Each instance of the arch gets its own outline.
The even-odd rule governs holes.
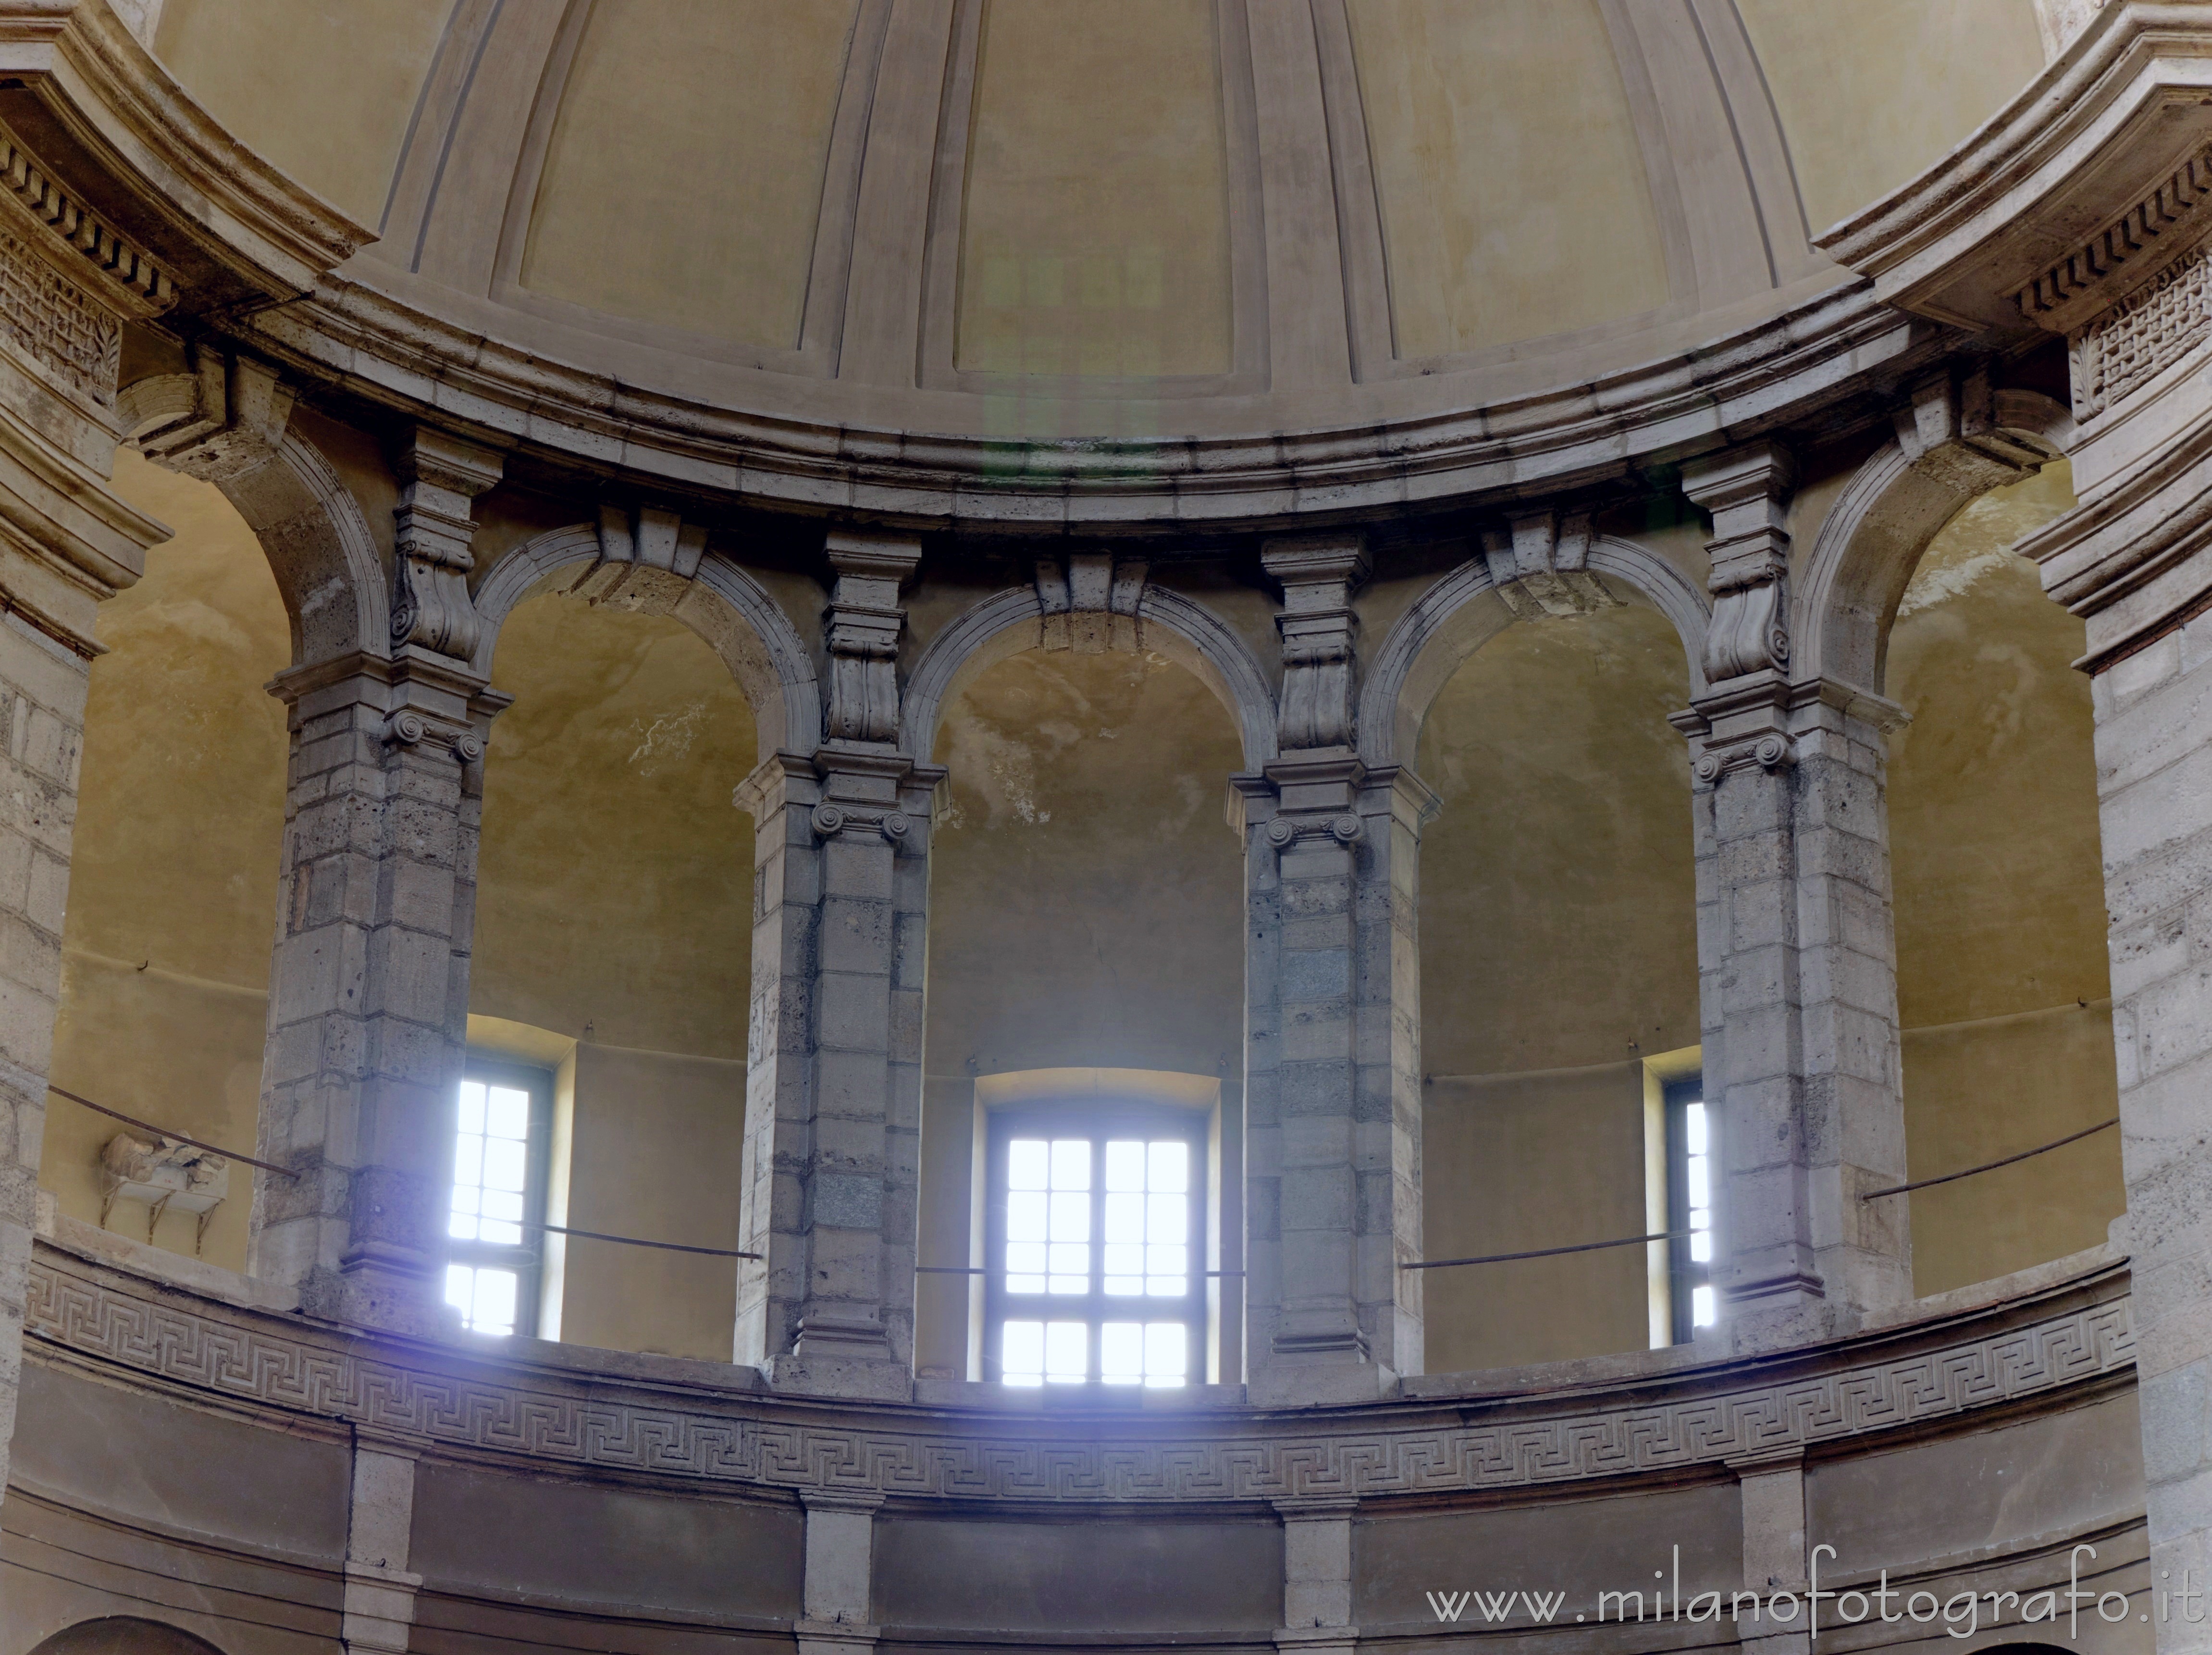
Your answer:
[[[256,534],[268,559],[290,619],[295,668],[360,652],[382,658],[390,654],[388,572],[361,506],[327,458],[308,440],[287,426],[261,464],[210,478]],[[200,405],[193,376],[166,374],[136,381],[118,392],[117,405],[125,428],[135,437],[193,417]],[[193,476],[205,473],[164,458],[157,462]]]
[[[755,709],[762,757],[779,750],[811,751],[821,742],[823,727],[818,682],[811,654],[780,606],[750,575],[711,548],[702,556],[696,579],[633,583],[622,598],[627,606],[676,618],[704,640],[725,662]],[[502,555],[482,580],[472,598],[483,627],[472,667],[489,680],[500,630],[507,618],[524,599],[547,589],[550,578],[564,569],[599,561],[602,550],[598,525],[580,522],[541,534]]]
[[[1411,761],[1428,708],[1459,666],[1516,618],[1499,593],[1485,557],[1475,557],[1451,570],[1422,594],[1387,633],[1359,699],[1358,746],[1364,761],[1376,766]],[[1683,644],[1687,668],[1686,693],[1693,699],[1706,689],[1700,663],[1711,603],[1697,585],[1667,559],[1632,542],[1602,537],[1592,544],[1585,564],[1589,571],[1613,577],[1670,620]]]
[[[108,1616],[80,1622],[55,1634],[33,1646],[29,1655],[223,1655],[216,1645],[173,1625],[136,1616]]]
[[[1146,644],[1196,675],[1216,695],[1237,726],[1246,768],[1256,771],[1276,757],[1275,699],[1259,662],[1242,638],[1207,607],[1182,594],[1147,582],[1138,605],[1138,618],[1153,624]],[[929,643],[908,678],[902,701],[900,749],[913,758],[928,762],[944,707],[965,685],[998,662],[1038,645],[1042,610],[1033,587],[1005,588],[963,612]]]
[[[1914,454],[1893,439],[1863,462],[1838,497],[1818,531],[1793,606],[1792,630],[1797,643],[1792,676],[1801,682],[1832,678],[1878,695],[1883,692],[1889,630],[1911,576],[1937,532],[1972,500],[2025,474],[2023,465],[1954,436]],[[2075,441],[2075,425],[2067,410],[2041,393],[2008,388],[1994,393],[1991,418],[1995,430],[2021,441],[2005,447],[2056,459]]]

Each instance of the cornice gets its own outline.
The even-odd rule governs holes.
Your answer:
[[[2212,141],[2212,23],[2202,4],[2128,3],[2106,5],[2065,53],[1940,162],[1903,187],[1813,239],[1827,256],[1872,279],[1879,298],[1905,309],[1975,329],[2036,327],[2064,332],[2095,307],[2111,277],[2127,286],[2204,230],[2195,165]]]
[[[71,142],[87,151],[100,178],[70,177],[70,186],[129,198],[132,216],[161,227],[265,302],[292,299],[374,236],[233,137],[189,95],[102,0],[0,0],[0,80],[17,82]],[[244,295],[202,292],[196,297],[237,304]],[[175,259],[179,250],[164,245],[155,253]],[[97,204],[112,213],[119,204],[105,198]],[[39,134],[25,132],[35,150],[41,148]],[[185,282],[186,303],[197,296]]]
[[[1825,1452],[2076,1402],[2130,1380],[2134,1360],[2125,1268],[2112,1263],[2003,1299],[1811,1348],[1737,1363],[1656,1362],[1633,1374],[1595,1372],[1587,1382],[1283,1413],[1231,1407],[1090,1412],[963,1409],[793,1396],[576,1368],[475,1349],[363,1335],[217,1301],[129,1275],[41,1239],[31,1266],[26,1327],[29,1358],[289,1429],[355,1428],[434,1452],[565,1473],[664,1481],[672,1486],[993,1502],[1152,1503],[1413,1498],[1480,1493],[1522,1496],[1724,1469],[1747,1455],[1795,1450]]]
[[[561,362],[434,316],[361,280],[332,276],[309,301],[245,319],[238,332],[302,376],[416,418],[447,424],[477,441],[517,447],[577,467],[788,509],[849,514],[910,526],[1047,534],[1181,526],[1285,526],[1546,492],[1609,479],[1740,441],[1913,371],[1947,348],[1948,335],[1883,307],[1865,283],[1830,289],[1774,318],[1662,361],[1478,408],[1331,429],[1184,435],[1148,442],[1075,439],[1036,443],[1017,451],[989,434],[877,429],[755,407],[720,405]]]

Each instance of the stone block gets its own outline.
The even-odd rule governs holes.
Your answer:
[[[823,1048],[884,1054],[890,1050],[890,1020],[888,974],[865,975],[823,970],[817,979],[817,1037]]]

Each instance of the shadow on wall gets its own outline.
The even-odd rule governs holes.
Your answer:
[[[1415,767],[1444,800],[1424,837],[1421,872],[1424,1251],[1431,1257],[1480,1256],[1641,1234],[1646,1220],[1644,1058],[1696,1044],[1699,1033],[1688,751],[1666,716],[1682,704],[1687,671],[1677,632],[1656,611],[1632,604],[1508,628],[1461,666],[1429,710]],[[1650,1340],[1650,1290],[1642,1249],[1430,1272],[1425,1281],[1428,1370],[1441,1373],[1644,1348]]]
[[[52,1635],[35,1646],[29,1655],[223,1655],[216,1646],[171,1625],[132,1616],[115,1616],[82,1622]]]
[[[489,742],[471,1001],[472,1040],[495,1019],[574,1043],[574,1093],[566,1222],[575,1227],[707,1247],[737,1248],[744,1103],[750,943],[752,826],[731,794],[753,766],[757,726],[750,706],[714,650],[678,621],[544,595],[520,605],[501,630],[493,681],[517,697]],[[581,1241],[567,1248],[559,1328],[564,1342],[728,1361],[736,1290],[732,1262]],[[535,1048],[506,1055],[546,1065]]]
[[[1025,652],[983,672],[945,711],[934,756],[951,769],[933,835],[921,1252],[925,1263],[966,1261],[976,1077],[1023,1070],[1096,1066],[1221,1078],[1224,1135],[1240,1142],[1243,977],[1243,852],[1223,818],[1228,777],[1243,767],[1237,728],[1219,701],[1194,675],[1156,654]],[[955,1278],[926,1278],[917,1311],[917,1366],[957,1378],[967,1369],[966,1290]]]
[[[1913,721],[1892,736],[1888,795],[1910,1177],[1922,1179],[1984,1162],[2079,1131],[2118,1112],[2089,679],[2069,664],[2085,650],[2083,624],[2043,594],[2036,567],[2009,550],[2019,537],[2073,506],[2069,468],[2062,463],[1968,506],[1930,544],[1901,602],[1888,650],[1888,691]],[[1916,1292],[1924,1295],[2000,1275],[2099,1244],[2124,1206],[2118,1132],[2102,1133],[2048,1155],[1911,1196]]]
[[[213,485],[159,470],[126,448],[116,454],[114,484],[125,500],[174,528],[174,538],[149,552],[144,577],[102,606],[97,629],[109,652],[93,663],[64,937],[62,989],[52,1072],[55,1084],[153,1123],[250,1153],[256,1141],[266,1003],[283,833],[288,745],[284,707],[263,687],[291,661],[289,622],[269,563],[252,531]],[[100,1220],[100,1148],[126,1128],[64,1100],[51,1098],[40,1177],[65,1214],[94,1224]],[[252,1170],[235,1165],[198,1250],[210,1262],[236,1271],[246,1268]],[[167,1211],[152,1236],[162,1246],[189,1255],[198,1239],[192,1214]],[[144,1240],[149,1208],[118,1201],[108,1220],[114,1229]]]

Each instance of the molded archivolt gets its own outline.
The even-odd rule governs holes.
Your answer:
[[[1358,750],[1370,766],[1411,762],[1429,706],[1461,664],[1516,619],[1500,596],[1486,560],[1479,556],[1443,576],[1400,618],[1385,637],[1360,696]],[[1608,538],[1594,542],[1586,558],[1589,572],[1612,576],[1668,618],[1680,637],[1688,666],[1686,694],[1694,699],[1706,690],[1700,664],[1711,605],[1705,594],[1673,563],[1635,543]]]
[[[639,581],[625,590],[620,602],[645,612],[668,614],[691,629],[721,656],[755,711],[761,755],[784,749],[811,752],[822,740],[823,725],[818,682],[811,654],[775,600],[749,574],[711,549],[702,558],[696,580]],[[599,561],[602,551],[598,526],[580,522],[539,535],[505,554],[485,575],[472,599],[484,626],[472,667],[489,678],[502,623],[524,598],[550,589],[550,578],[563,569]]]
[[[1797,641],[1792,675],[1800,682],[1831,678],[1883,694],[1888,636],[1899,605],[1923,554],[1946,523],[1979,495],[2008,479],[1991,466],[1941,463],[1941,450],[1913,459],[1893,440],[1862,464],[1824,518],[1803,569],[1794,603],[1793,635]],[[2075,424],[2069,412],[2041,393],[2005,389],[1996,393],[1993,423],[2001,430],[2027,435],[2048,452],[2063,454],[2075,442]]]
[[[380,658],[390,654],[388,574],[360,504],[322,453],[298,432],[289,429],[266,463],[242,476],[216,484],[252,530],[265,551],[291,624],[294,666],[307,666],[358,652]],[[137,382],[118,393],[118,406],[128,429],[140,429],[156,417],[189,411],[192,406],[191,383],[184,375],[164,375]]]
[[[1218,698],[1238,728],[1246,769],[1256,772],[1276,756],[1275,700],[1265,673],[1243,638],[1202,605],[1178,593],[1147,583],[1137,609],[1139,621],[1148,624],[1145,645],[1195,674]],[[925,763],[932,757],[943,708],[969,682],[997,663],[1039,645],[1042,611],[1034,587],[1010,587],[982,600],[962,613],[929,643],[908,678],[902,700],[900,748],[909,756]]]

